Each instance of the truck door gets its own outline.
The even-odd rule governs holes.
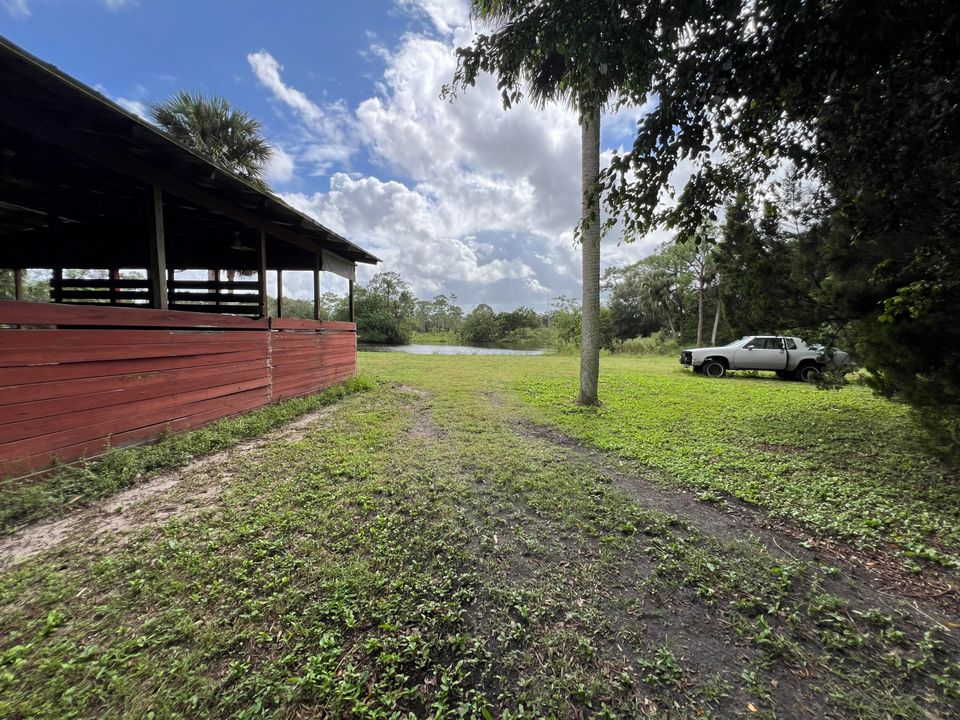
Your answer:
[[[786,368],[787,362],[787,356],[782,339],[778,337],[757,337],[735,352],[735,363],[736,369],[766,370],[782,370]]]

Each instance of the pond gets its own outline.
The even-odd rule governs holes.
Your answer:
[[[454,355],[524,355],[531,356],[542,355],[546,353],[545,349],[528,350],[494,347],[483,347],[456,345],[413,344],[400,346],[370,345],[358,345],[358,351],[385,352],[394,352],[416,354]]]

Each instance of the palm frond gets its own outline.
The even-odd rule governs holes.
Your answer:
[[[181,90],[162,102],[151,105],[149,111],[151,118],[174,139],[202,154],[231,172],[260,187],[267,189],[261,173],[272,155],[272,149],[263,137],[261,123],[247,112],[232,107],[226,99],[218,96],[205,96]]]

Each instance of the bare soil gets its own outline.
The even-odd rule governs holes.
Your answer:
[[[839,572],[832,592],[858,602],[900,611],[934,622],[950,633],[957,627],[956,619],[960,613],[960,580],[945,570],[927,568],[921,573],[907,572],[895,557],[894,550],[882,548],[867,550],[857,548],[839,539],[819,535],[792,521],[773,517],[762,509],[727,495],[719,502],[702,501],[692,492],[668,487],[655,480],[655,469],[644,475],[624,472],[616,466],[615,459],[556,430],[524,422],[517,425],[518,432],[556,445],[574,461],[587,465],[608,479],[642,505],[677,517],[703,534],[725,540],[741,541],[755,539],[773,556],[834,566]]]
[[[154,476],[139,484],[99,502],[73,511],[58,519],[47,520],[27,525],[8,535],[0,537],[0,571],[48,550],[68,545],[91,544],[103,538],[121,539],[147,527],[158,525],[173,517],[188,518],[216,505],[221,493],[234,477],[233,469],[245,462],[255,460],[264,448],[275,442],[298,439],[330,414],[331,408],[323,408],[297,419],[272,432],[222,451],[198,459],[185,466]]]

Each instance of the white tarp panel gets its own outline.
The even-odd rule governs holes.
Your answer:
[[[355,265],[354,263],[326,250],[321,250],[321,267],[323,271],[333,273],[352,281],[355,281]]]

